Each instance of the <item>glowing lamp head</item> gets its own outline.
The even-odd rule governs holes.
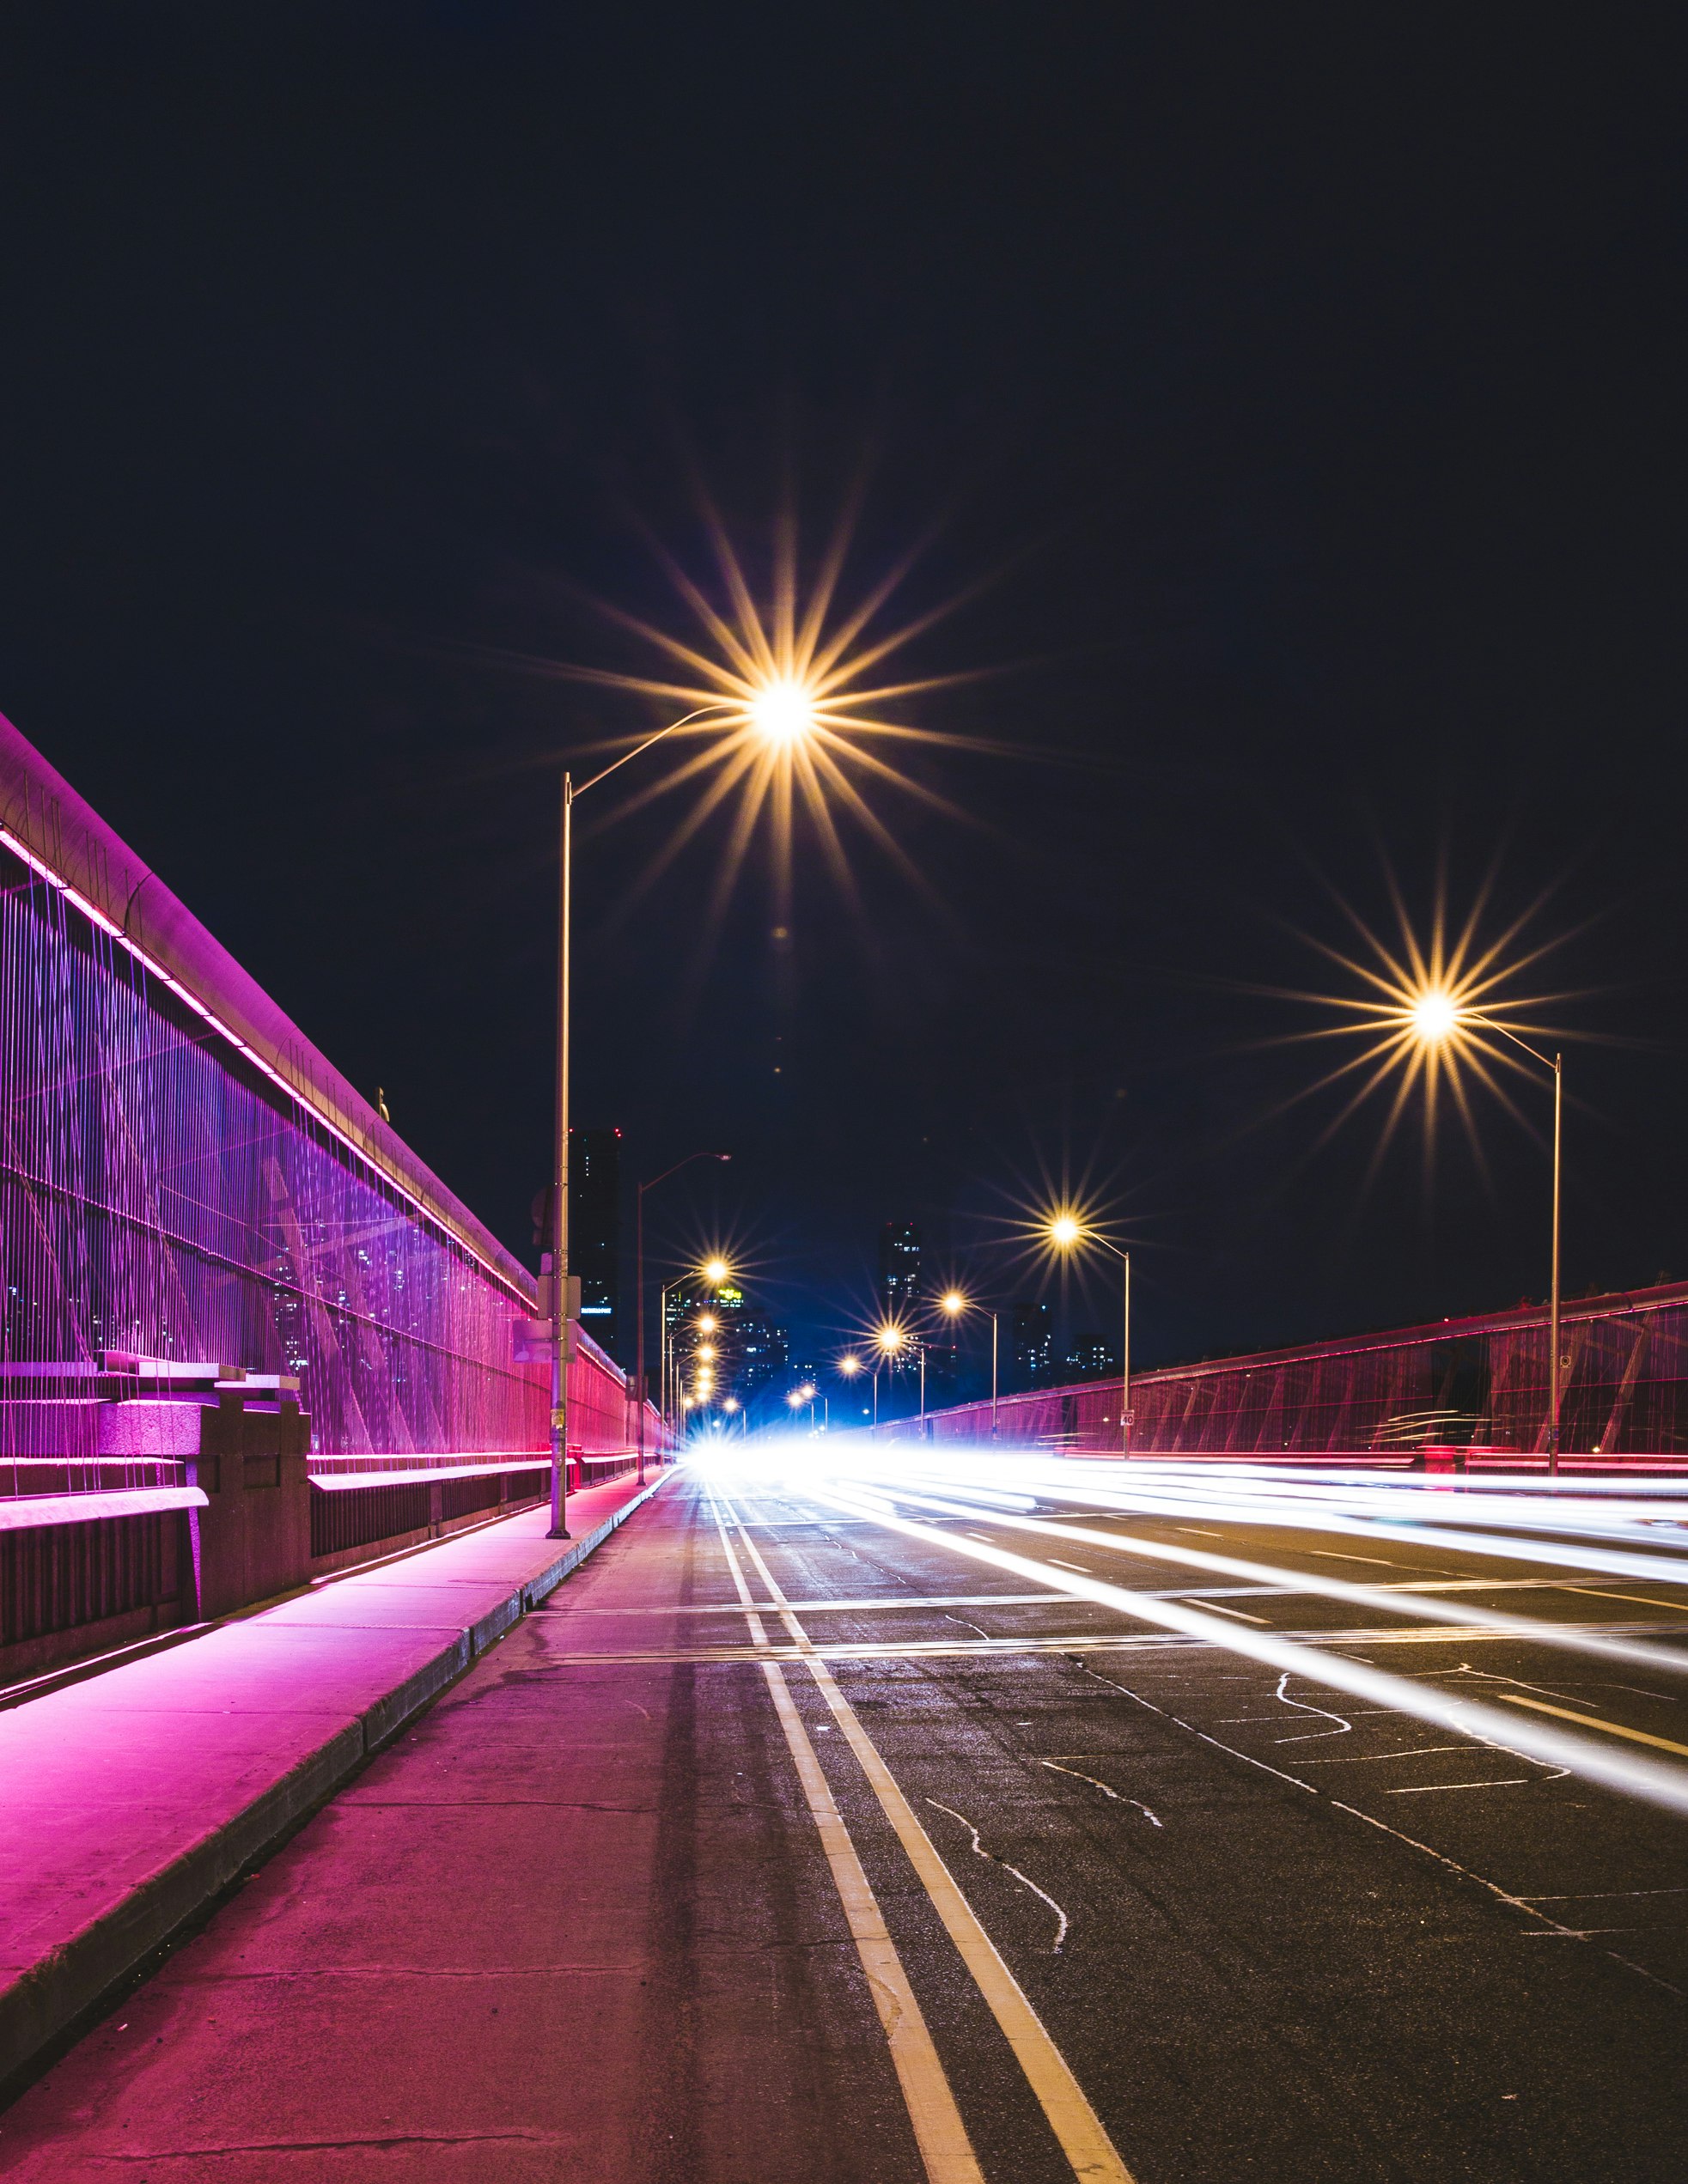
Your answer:
[[[712,1258],[704,1263],[702,1271],[704,1280],[713,1285],[720,1285],[728,1279],[729,1269],[726,1262],[718,1256]]]
[[[1083,1232],[1081,1224],[1073,1215],[1063,1214],[1054,1217],[1048,1222],[1046,1232],[1049,1242],[1057,1250],[1065,1250],[1072,1249],[1080,1240]]]
[[[700,1332],[706,1334],[711,1334],[716,1330],[717,1323],[713,1316],[705,1314],[700,1317],[696,1323]]]
[[[887,1356],[894,1354],[901,1348],[905,1339],[901,1329],[894,1326],[886,1325],[878,1329],[875,1338],[880,1348]]]
[[[940,1300],[941,1309],[951,1317],[957,1316],[966,1308],[966,1299],[959,1292],[953,1290],[945,1293]]]
[[[766,683],[750,700],[747,709],[754,730],[770,747],[787,750],[803,741],[814,730],[815,705],[813,693],[800,682],[786,677]]]
[[[786,1397],[789,1405],[794,1408],[800,1407],[805,1399],[801,1390],[792,1390]]]
[[[729,1414],[735,1413],[740,1407],[735,1398],[730,1397],[726,1398],[722,1406],[722,1410]]]
[[[1411,1005],[1411,1019],[1415,1036],[1425,1045],[1440,1045],[1447,1040],[1457,1028],[1461,1014],[1454,1001],[1444,991],[1431,989],[1421,994]]]
[[[695,1353],[698,1359],[707,1363],[714,1359],[716,1353],[714,1346],[706,1343],[698,1346]]]
[[[862,1370],[862,1360],[851,1353],[839,1359],[838,1369],[841,1375],[847,1379],[853,1378]]]

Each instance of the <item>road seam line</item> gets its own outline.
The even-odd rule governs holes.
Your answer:
[[[811,1816],[814,1822],[887,2044],[923,2165],[931,2184],[984,2184],[984,2178],[931,2035],[847,1828],[839,1812],[778,1661],[766,1658],[760,1664]],[[729,1569],[759,1645],[768,1641],[720,1512],[711,1498],[710,1505]],[[741,1524],[740,1532],[753,1555],[756,1553]]]
[[[806,1633],[787,1608],[781,1606],[781,1618],[844,1733],[956,1948],[1007,2038],[1076,2175],[1101,2184],[1134,2184],[1134,2181],[1068,2064],[980,1922],[824,1661],[813,1653]],[[749,1534],[740,1528],[746,1550],[773,1599],[784,1597]]]

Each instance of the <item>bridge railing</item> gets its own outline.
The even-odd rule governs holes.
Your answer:
[[[1524,1306],[1514,1311],[1133,1374],[1130,1451],[1137,1457],[1246,1456],[1260,1462],[1356,1457],[1370,1463],[1421,1463],[1444,1450],[1459,1468],[1545,1469],[1548,1432],[1549,1323],[1545,1307]],[[1645,1458],[1650,1469],[1688,1469],[1688,1284],[1678,1283],[1568,1302],[1562,1317],[1562,1458],[1568,1464],[1596,1469]],[[1104,1378],[1000,1397],[973,1402],[879,1426],[881,1440],[997,1441],[1104,1457],[1121,1454],[1121,1381]]]
[[[535,1281],[415,1155],[176,898],[9,724],[0,721],[0,1685],[48,1659],[272,1596],[317,1572],[526,1506],[544,1493],[550,1404],[548,1366],[528,1360],[516,1332],[538,1310]],[[582,1331],[570,1370],[571,1468],[586,1483],[631,1464],[638,1425],[625,1375]],[[666,1431],[650,1410],[644,1444],[660,1457]]]

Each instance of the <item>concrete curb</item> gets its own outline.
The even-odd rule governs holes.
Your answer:
[[[458,1636],[399,1685],[300,1759],[240,1810],[225,1819],[0,1989],[0,2104],[13,2097],[39,2067],[45,2051],[74,2038],[109,1995],[187,1924],[204,1913],[247,1865],[262,1858],[337,1792],[381,1748],[592,1554],[673,1475],[667,1470]]]

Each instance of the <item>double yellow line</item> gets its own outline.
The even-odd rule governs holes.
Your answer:
[[[1064,2059],[980,1924],[826,1664],[816,1653],[741,1520],[733,1525],[783,1624],[861,1767],[947,1931],[1015,2053],[1076,2176],[1099,2184],[1133,2184],[1133,2180]],[[816,1824],[887,2041],[930,2184],[984,2184],[979,2167],[930,2034],[777,1660],[761,1664],[807,1801]],[[728,1565],[758,1647],[769,1644],[720,1505],[710,1503]]]

